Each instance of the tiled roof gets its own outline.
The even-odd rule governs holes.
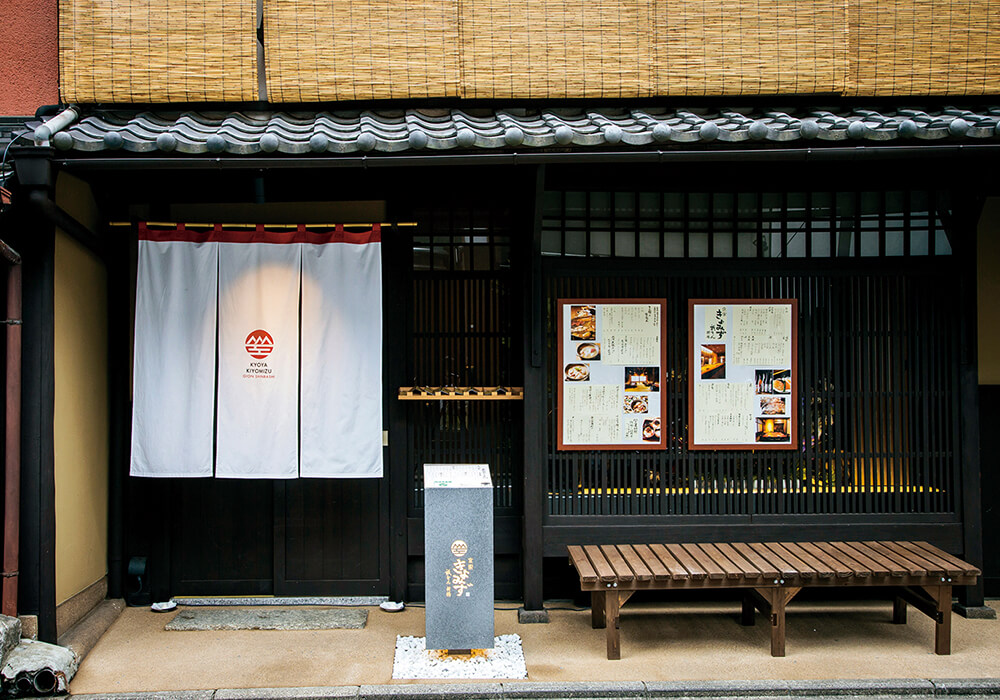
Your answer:
[[[343,154],[371,152],[517,150],[543,149],[664,148],[697,144],[781,144],[798,141],[816,144],[921,141],[979,142],[1000,139],[1000,105],[974,110],[953,108],[925,112],[917,109],[778,112],[774,111],[619,109],[501,109],[497,110],[457,109],[377,111],[261,112],[110,112],[93,113],[52,136],[52,144],[61,151],[205,154]]]

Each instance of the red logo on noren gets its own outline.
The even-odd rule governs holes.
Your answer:
[[[263,359],[269,355],[273,350],[274,342],[272,336],[265,330],[259,329],[253,331],[246,337],[245,344],[246,351],[255,359]]]

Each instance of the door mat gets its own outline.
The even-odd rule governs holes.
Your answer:
[[[528,677],[520,636],[515,634],[494,637],[494,649],[470,650],[470,654],[458,654],[452,655],[440,650],[426,650],[426,637],[397,636],[392,679],[524,679]]]
[[[367,611],[359,609],[257,609],[213,609],[181,610],[164,628],[170,631],[239,630],[315,630],[338,629],[364,629],[367,619]]]

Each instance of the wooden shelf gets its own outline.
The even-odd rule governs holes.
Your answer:
[[[400,387],[398,393],[398,400],[421,401],[439,401],[443,400],[476,401],[523,400],[523,387]]]

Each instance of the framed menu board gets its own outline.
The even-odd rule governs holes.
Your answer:
[[[797,299],[696,299],[689,301],[689,343],[688,448],[693,450],[797,449]]]
[[[558,449],[565,450],[661,449],[666,447],[666,433],[661,427],[666,403],[661,384],[665,358],[665,299],[558,299]]]

